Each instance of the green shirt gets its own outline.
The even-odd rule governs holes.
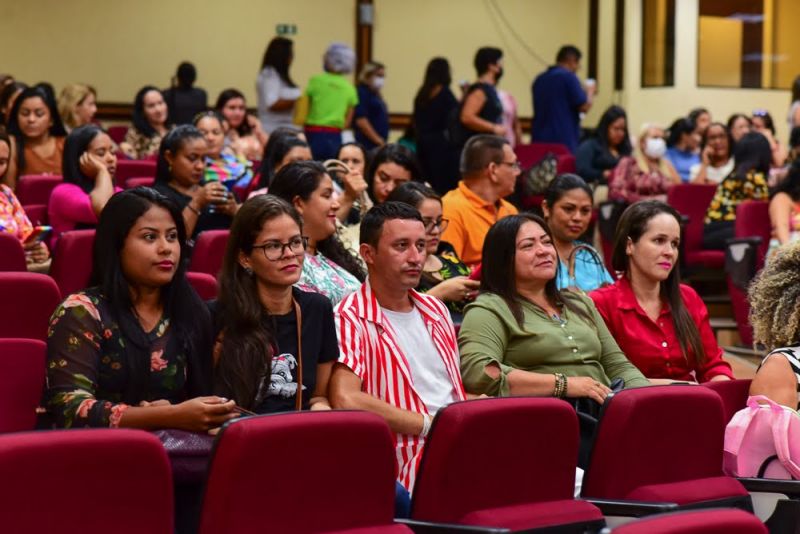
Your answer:
[[[325,72],[311,77],[304,93],[309,97],[309,108],[306,120],[306,125],[332,127],[341,129],[345,128],[345,122],[348,109],[358,104],[358,98],[356,90],[352,83],[346,79],[344,75]]]
[[[510,396],[510,387],[507,376],[513,369],[545,374],[562,373],[569,377],[590,377],[606,385],[618,377],[624,379],[626,387],[646,386],[650,383],[625,356],[611,335],[591,300],[587,297],[573,293],[563,297],[586,311],[592,316],[595,324],[564,307],[559,320],[547,316],[540,308],[525,301],[521,303],[525,326],[521,329],[504,300],[495,294],[483,293],[467,307],[459,335],[462,379],[466,390],[471,393],[498,396]],[[496,380],[485,373],[485,366],[496,363],[502,372]]]

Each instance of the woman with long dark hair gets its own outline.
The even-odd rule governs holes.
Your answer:
[[[583,141],[579,146],[576,153],[576,167],[578,175],[596,188],[600,186],[607,186],[608,180],[621,157],[630,156],[632,152],[626,112],[621,106],[612,105],[602,115],[593,136]]]
[[[733,113],[728,119],[726,126],[731,135],[735,144],[737,142],[746,134],[752,130],[752,121],[747,115],[740,113]]]
[[[303,218],[305,234],[308,238],[308,247],[305,254],[302,275],[297,286],[304,290],[320,293],[330,298],[334,305],[350,293],[358,289],[365,278],[365,273],[357,258],[346,249],[336,234],[337,211],[339,206],[334,194],[333,181],[322,165],[318,162],[309,161],[291,163],[278,172],[270,186],[269,193],[279,197],[292,204]]]
[[[279,127],[292,127],[293,112],[296,101],[301,97],[301,91],[290,76],[289,70],[294,57],[292,40],[284,37],[275,37],[269,43],[262,58],[261,69],[257,79],[256,85],[258,100],[258,116],[264,131],[270,133]]]
[[[590,295],[614,338],[628,358],[652,383],[680,381],[702,382],[733,379],[730,365],[722,359],[722,351],[710,326],[708,310],[702,300],[690,286],[681,284],[678,261],[681,230],[679,213],[667,204],[657,201],[642,201],[632,205],[625,210],[617,226],[612,259],[614,270],[624,273],[613,285],[594,291]]]
[[[298,161],[311,161],[312,155],[308,143],[298,135],[296,131],[284,128],[274,131],[265,147],[259,171],[258,192],[266,192],[278,171],[290,163]]]
[[[168,109],[162,93],[159,89],[153,86],[145,86],[138,91],[135,97],[132,121],[132,125],[128,130],[123,141],[120,145],[120,150],[128,157],[134,159],[145,159],[157,154],[161,141],[170,129],[168,122]]]
[[[732,136],[726,126],[721,123],[715,122],[708,125],[702,134],[701,151],[701,162],[690,168],[690,177],[691,183],[702,184],[718,184],[734,169],[734,161],[732,155],[734,142]]]
[[[48,377],[45,404],[58,427],[128,427],[148,429],[173,428],[191,431],[204,431],[220,426],[237,415],[233,410],[234,402],[218,397],[208,396],[211,390],[211,321],[206,308],[185,277],[186,235],[179,207],[150,188],[138,188],[114,195],[100,217],[94,245],[94,264],[90,288],[68,296],[52,316],[48,340]]]
[[[755,109],[751,115],[752,130],[761,134],[767,138],[772,152],[772,168],[779,168],[783,166],[788,155],[788,150],[776,137],[777,133],[772,115],[767,110],[761,109]]]
[[[244,93],[234,88],[230,88],[222,91],[219,95],[215,105],[215,110],[220,113],[226,122],[226,144],[239,156],[254,161],[259,160],[270,136],[262,129],[261,123],[256,117],[248,113]]]
[[[217,111],[209,110],[196,115],[192,121],[194,125],[203,135],[207,142],[206,165],[204,182],[217,181],[225,183],[230,189],[234,185],[247,188],[253,177],[252,164],[244,158],[236,155],[230,147],[225,147],[225,134],[224,119]]]
[[[669,136],[667,140],[667,146],[666,157],[672,164],[683,182],[688,182],[690,178],[690,171],[692,166],[700,163],[700,157],[698,150],[700,143],[700,136],[696,131],[696,126],[690,119],[682,117],[674,121],[669,129]]]
[[[402,184],[411,181],[422,181],[422,174],[416,157],[409,149],[399,144],[391,143],[380,148],[372,156],[366,171],[367,192],[372,202],[377,205],[385,202],[391,192]]]
[[[324,296],[303,291],[294,286],[301,276],[307,240],[303,235],[302,222],[297,212],[289,203],[272,195],[260,195],[245,202],[235,218],[226,250],[220,282],[220,298],[214,307],[220,333],[215,354],[214,388],[216,393],[233,399],[240,405],[258,413],[270,413],[300,409],[330,409],[327,397],[328,381],[333,365],[339,354],[331,302]]]

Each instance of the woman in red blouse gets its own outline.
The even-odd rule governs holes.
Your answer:
[[[722,359],[722,352],[710,327],[708,311],[697,293],[690,286],[681,284],[677,263],[680,238],[680,216],[673,208],[660,201],[649,200],[635,203],[625,210],[617,228],[612,259],[614,269],[623,273],[614,285],[594,291],[590,295],[616,341],[632,363],[653,383],[669,383],[675,381],[705,382],[733,379],[730,365]]]

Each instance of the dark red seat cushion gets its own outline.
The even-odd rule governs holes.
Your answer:
[[[556,501],[521,504],[475,511],[467,514],[458,521],[459,524],[492,527],[498,527],[518,530],[545,527],[556,525],[562,526],[572,523],[582,523],[594,521],[605,521],[602,512],[595,506],[588,502],[579,500],[570,499]]]
[[[671,502],[681,505],[725,499],[740,496],[745,497],[749,495],[746,489],[735,478],[724,476],[685,481],[641,486],[628,494],[625,498],[638,501]]]

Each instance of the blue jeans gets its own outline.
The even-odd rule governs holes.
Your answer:
[[[409,518],[410,514],[410,495],[403,485],[396,481],[395,504],[395,517],[400,519]]]
[[[335,158],[342,143],[341,132],[313,132],[305,129],[305,134],[314,159],[319,161],[323,161]]]

